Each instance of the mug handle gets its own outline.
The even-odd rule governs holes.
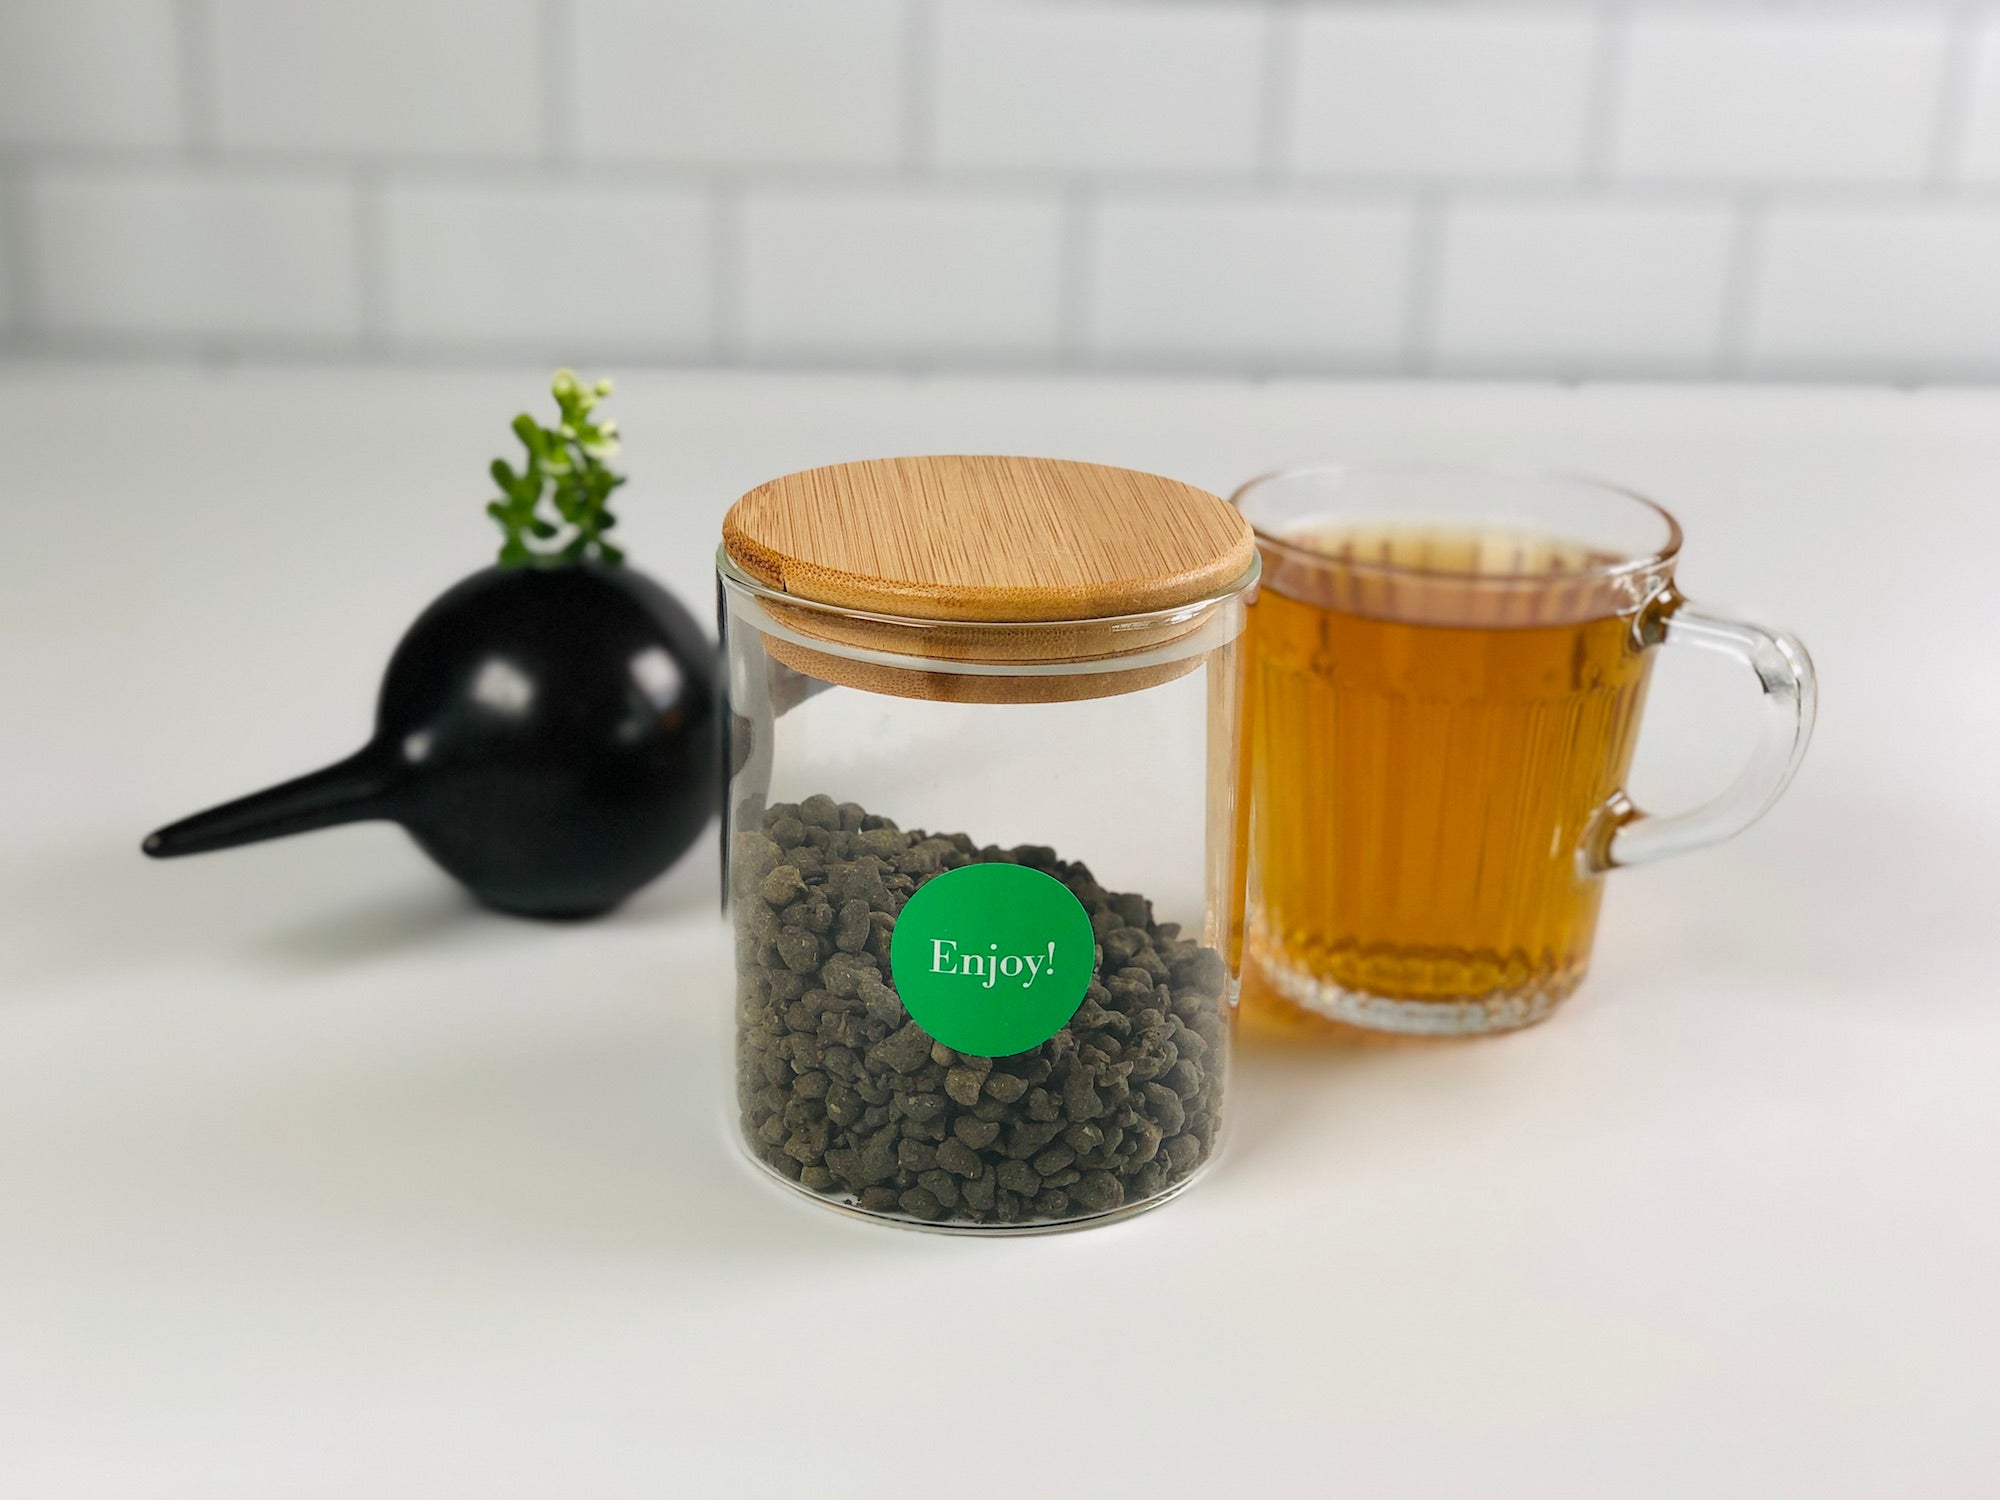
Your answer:
[[[1643,813],[1622,790],[1613,794],[1592,819],[1578,857],[1583,875],[1590,876],[1621,867],[1646,863],[1719,843],[1745,830],[1774,804],[1798,770],[1816,720],[1817,678],[1805,646],[1793,635],[1709,612],[1691,604],[1670,585],[1647,606],[1634,627],[1641,648],[1678,645],[1716,652],[1743,663],[1755,673],[1763,694],[1762,726],[1757,747],[1735,781],[1717,797],[1689,811],[1665,816]]]

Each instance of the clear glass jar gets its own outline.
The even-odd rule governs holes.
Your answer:
[[[1041,1231],[1133,1213],[1174,1195],[1212,1160],[1221,1137],[1235,999],[1237,648],[1257,562],[1221,591],[1165,609],[1100,619],[992,622],[900,617],[806,601],[749,575],[725,548],[717,556],[730,705],[724,884],[737,946],[737,1091],[743,1144],[762,1169],[828,1203],[897,1222],[973,1232]],[[1018,954],[974,919],[1021,916],[950,906],[943,891],[994,883],[1052,895],[1051,921],[1083,921],[1079,972],[1036,927]],[[918,926],[915,892],[974,926]],[[956,873],[999,863],[1051,876],[1058,892],[1034,876]],[[991,1023],[995,1053],[968,1050],[966,1027]]]

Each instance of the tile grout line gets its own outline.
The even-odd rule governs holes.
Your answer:
[[[900,163],[903,175],[914,180],[927,174],[935,155],[935,110],[934,77],[936,62],[935,12],[930,0],[905,0],[901,42],[901,110],[898,124],[901,135]]]
[[[745,242],[741,184],[729,179],[716,179],[709,186],[709,316],[710,358],[716,366],[735,366],[744,362],[744,341],[742,256]]]
[[[175,48],[179,87],[179,106],[183,153],[191,160],[204,161],[215,156],[219,148],[215,104],[215,72],[212,61],[213,26],[207,0],[178,0],[175,9]]]
[[[1411,202],[1411,235],[1408,280],[1402,332],[1401,370],[1406,374],[1422,376],[1434,373],[1440,296],[1442,286],[1446,204],[1445,195],[1433,187],[1418,190]]]
[[[1975,0],[1960,0],[1946,19],[1943,61],[1925,181],[1933,189],[1954,187],[1966,168],[1973,107],[1975,44],[1981,19],[1989,12]]]
[[[1260,90],[1256,177],[1273,186],[1284,180],[1290,157],[1290,140],[1296,109],[1296,74],[1293,61],[1298,51],[1301,23],[1296,6],[1289,0],[1276,0],[1266,8],[1260,62]]]
[[[1626,79],[1630,16],[1622,0],[1603,5],[1596,19],[1584,122],[1584,140],[1580,143],[1579,182],[1585,189],[1609,187],[1616,175],[1614,132],[1621,110]]]
[[[386,187],[381,169],[373,166],[358,166],[350,176],[355,241],[358,321],[357,344],[362,351],[380,356],[394,345],[388,290],[389,278],[385,193]]]
[[[43,309],[40,304],[38,265],[28,224],[29,212],[28,168],[24,165],[0,164],[0,264],[5,273],[4,289],[8,316],[0,325],[0,343],[10,354],[33,349],[45,342]]]
[[[1714,376],[1724,379],[1741,379],[1750,356],[1750,330],[1763,267],[1764,247],[1770,203],[1768,193],[1753,191],[1740,196],[1730,242],[1712,366]]]
[[[7,351],[23,368],[75,362],[107,367],[136,362],[176,367],[198,362],[215,368],[298,367],[367,371],[392,370],[477,372],[541,362],[543,354],[534,347],[425,342],[369,355],[348,344],[302,339],[240,338],[203,340],[196,337],[106,333],[67,338]],[[1045,372],[1042,366],[954,350],[930,359],[868,355],[849,361],[781,355],[758,363],[757,369],[781,375],[896,374],[911,376],[1031,377]],[[1241,378],[1248,381],[1400,378],[1394,363],[1368,362],[1339,366],[1251,365],[1222,367],[1205,361],[1150,358],[1101,366],[1106,374],[1212,385],[1219,379]],[[1898,366],[1895,372],[1869,377],[1871,383],[1902,389],[1984,392],[1993,384],[1989,375],[1948,372],[1929,374]],[[1734,383],[1771,389],[1795,386],[1852,391],[1856,376],[1844,370],[1744,373]],[[703,372],[715,366],[684,355],[633,356],[628,350],[589,351],[580,364],[614,363],[627,371]],[[1682,377],[1649,370],[1609,366],[1556,374],[1540,372],[1521,377],[1534,383],[1611,381],[1674,386]]]
[[[1082,175],[1038,168],[930,167],[924,182],[944,192],[1049,193],[1084,184],[1094,192],[1239,197],[1246,190],[1300,191],[1372,202],[1406,202],[1414,190],[1527,203],[1566,202],[1598,194],[1570,178],[1462,174],[1387,177],[1289,172],[1282,183],[1264,183],[1252,172],[1101,169]],[[369,151],[232,148],[215,154],[217,170],[252,173],[326,175],[371,168],[400,177],[461,186],[518,185],[549,181],[548,164],[534,158]],[[574,161],[562,176],[611,188],[704,189],[722,169],[744,188],[809,188],[863,192],[904,185],[904,167],[798,163],[721,165],[667,160],[606,158]],[[59,170],[164,170],[187,162],[179,147],[0,146],[0,163]],[[1764,185],[1792,201],[1880,208],[1916,208],[1936,199],[1935,189],[1925,181],[1885,182],[1803,177]],[[1624,177],[1611,185],[1620,198],[1659,203],[1733,202],[1751,184],[1742,178]],[[2000,204],[2000,182],[1975,181],[1954,185],[1953,196],[1966,202]]]
[[[537,12],[537,27],[542,106],[540,123],[543,165],[558,169],[572,165],[578,158],[578,112],[576,18],[571,0],[540,0]]]
[[[1090,311],[1092,263],[1094,252],[1097,193],[1090,184],[1073,182],[1062,191],[1059,234],[1057,345],[1054,367],[1065,371],[1083,367],[1087,359],[1087,325]]]

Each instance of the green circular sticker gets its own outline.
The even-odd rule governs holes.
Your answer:
[[[973,1056],[1000,1057],[1028,1051],[1055,1035],[1078,1010],[1095,969],[1095,939],[1089,916],[1080,901],[1058,880],[1036,869],[1004,863],[972,864],[940,874],[918,888],[901,910],[891,939],[891,974],[904,1007],[925,1031],[951,1049]]]

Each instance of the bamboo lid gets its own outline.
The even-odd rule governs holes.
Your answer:
[[[924,619],[1015,622],[1088,619],[1169,608],[1221,593],[1248,568],[1254,554],[1253,532],[1237,511],[1215,495],[1157,475],[1091,464],[1019,457],[927,456],[850,463],[794,473],[751,490],[733,506],[724,522],[724,547],[745,573],[787,593],[824,604]]]
[[[1176,620],[1139,630],[1092,629],[1088,622],[1174,609],[1226,594],[1243,580],[1257,558],[1253,532],[1237,510],[1213,494],[1160,476],[1087,463],[1021,457],[944,455],[876,460],[811,469],[769,482],[742,496],[725,517],[722,541],[732,563],[762,586],[809,604],[940,624],[925,629],[771,604],[772,615],[789,629],[830,643],[830,653],[768,639],[773,654],[813,676],[907,696],[1025,702],[1132,690],[1161,672],[1020,681],[838,659],[839,647],[969,662],[1097,661],[1170,640],[1200,622]]]

